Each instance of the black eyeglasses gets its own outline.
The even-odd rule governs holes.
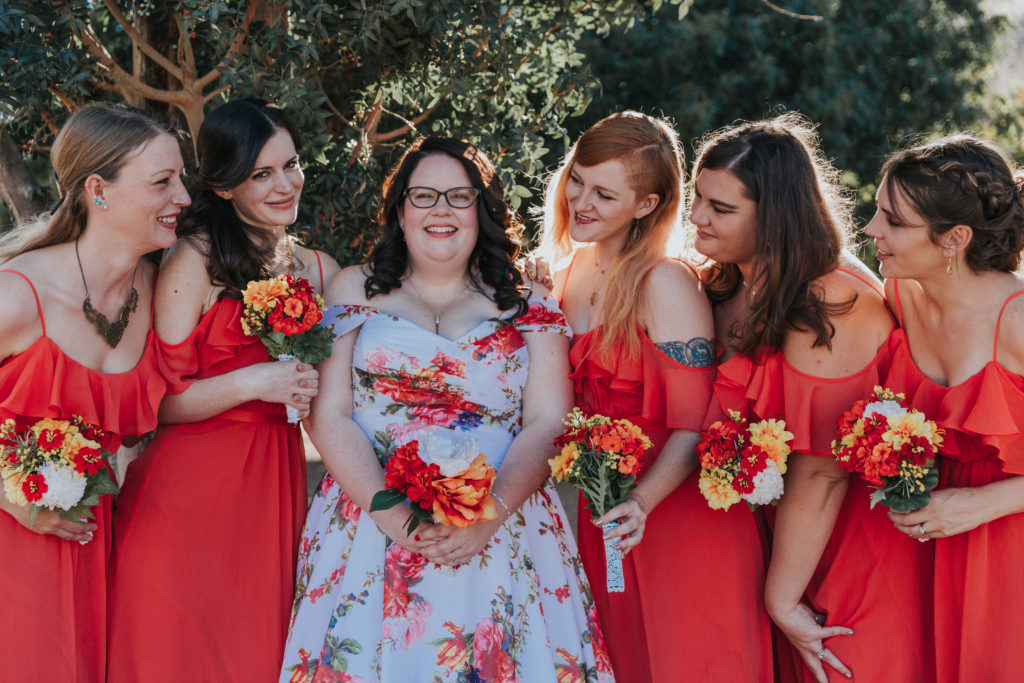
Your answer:
[[[449,206],[453,208],[467,208],[473,205],[481,191],[477,188],[467,187],[456,187],[443,192],[429,187],[411,187],[406,189],[404,195],[414,207],[426,209],[434,207],[440,198],[443,194]]]

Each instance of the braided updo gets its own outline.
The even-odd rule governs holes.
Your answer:
[[[889,202],[893,204],[899,195],[927,222],[932,241],[958,224],[972,227],[973,236],[965,254],[967,266],[975,273],[990,270],[1012,272],[1018,268],[1024,248],[1024,173],[1018,170],[1015,177],[1011,163],[1003,153],[989,143],[967,134],[960,134],[898,152],[888,159],[883,169]]]

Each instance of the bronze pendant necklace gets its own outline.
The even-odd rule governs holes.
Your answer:
[[[79,253],[78,238],[75,242],[75,252],[86,295],[82,305],[82,310],[87,320],[94,326],[98,333],[111,348],[116,348],[122,337],[129,322],[130,315],[136,310],[139,296],[134,284],[137,267],[133,272],[130,291],[127,299],[121,308],[117,321],[112,322],[102,313],[94,308],[92,304]]]

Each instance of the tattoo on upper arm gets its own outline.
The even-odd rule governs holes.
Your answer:
[[[684,365],[691,367],[711,367],[714,363],[714,344],[711,339],[700,337],[695,337],[686,342],[678,341],[661,342],[655,343],[656,347],[671,358]]]

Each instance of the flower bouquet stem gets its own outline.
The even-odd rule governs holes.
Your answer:
[[[299,420],[299,414],[297,409],[291,406],[286,404],[286,414],[288,423],[293,424],[297,423]],[[287,361],[296,360],[296,355],[289,353],[282,353],[277,355],[277,361]]]

